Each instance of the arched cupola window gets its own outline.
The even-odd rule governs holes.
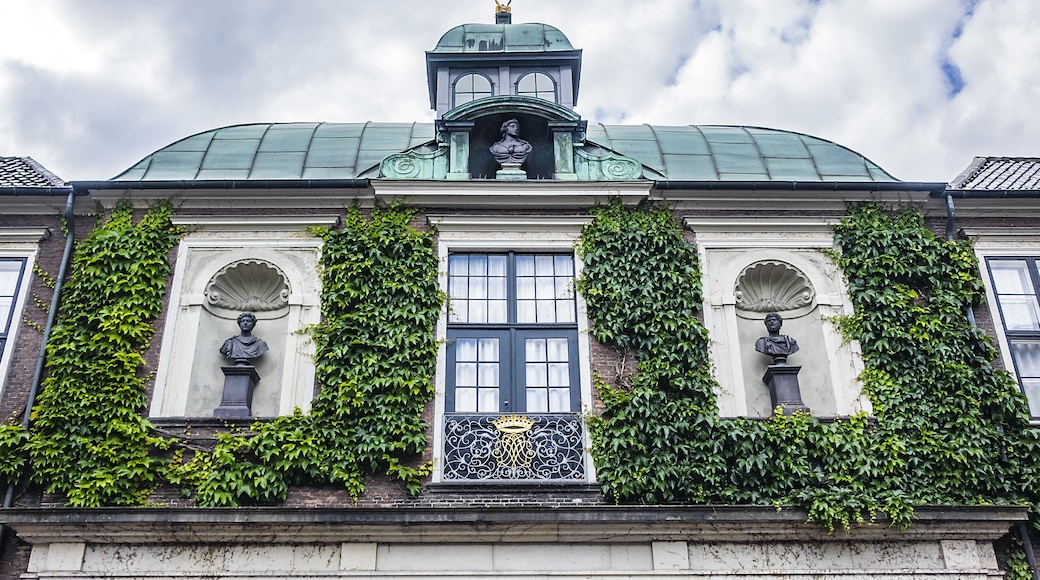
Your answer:
[[[490,97],[493,93],[491,80],[482,74],[476,73],[469,73],[461,75],[457,78],[453,86],[454,106],[458,106],[474,100],[486,97]]]
[[[535,72],[526,74],[518,79],[516,87],[516,94],[544,99],[552,102],[557,103],[556,82],[548,75],[541,72]]]

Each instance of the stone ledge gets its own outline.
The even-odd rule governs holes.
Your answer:
[[[20,538],[34,544],[54,542],[129,543],[209,542],[264,543],[393,542],[429,543],[506,542],[540,542],[735,541],[739,542],[925,540],[955,539],[994,540],[1004,535],[1012,523],[1027,519],[1026,506],[985,507],[977,506],[917,507],[915,524],[905,531],[883,521],[829,534],[818,525],[805,523],[805,510],[742,506],[577,506],[559,508],[358,508],[336,509],[260,508],[179,508],[9,509],[0,511],[0,522],[13,528]]]

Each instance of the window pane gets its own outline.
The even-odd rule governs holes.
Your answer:
[[[507,302],[504,300],[492,300],[487,303],[488,313],[487,318],[489,323],[503,323],[507,322]]]
[[[479,360],[483,362],[495,362],[499,361],[499,339],[495,338],[481,338],[478,343],[479,353]]]
[[[549,407],[548,394],[546,389],[536,388],[528,388],[526,391],[527,395],[526,408],[526,412],[531,413],[544,413],[549,411]]]
[[[537,90],[535,79],[537,74],[528,74],[521,78],[518,84],[518,93],[522,94],[526,92],[533,92]]]
[[[537,300],[537,322],[544,323],[550,323],[555,322],[556,304],[554,300]]]
[[[553,256],[547,255],[536,256],[535,266],[537,276],[554,276],[553,264],[554,266],[554,260]]]
[[[1021,379],[1030,378],[1040,378],[1040,341],[1015,341],[1010,344],[1013,356],[1015,360],[1018,373]]]
[[[475,363],[465,362],[467,363],[456,363],[455,370],[455,380],[456,386],[467,387],[473,387],[477,386],[477,364]]]
[[[558,301],[556,305],[557,306],[556,321],[562,323],[572,323],[576,321],[576,318],[574,302],[570,301]]]
[[[529,362],[547,361],[546,343],[546,339],[526,339],[525,356],[525,360]]]
[[[539,299],[555,298],[555,286],[554,279],[550,277],[540,277],[536,279],[536,297]]]
[[[522,300],[533,299],[535,298],[535,278],[531,277],[518,277],[516,281],[517,298]]]
[[[569,363],[548,363],[548,376],[547,385],[553,387],[569,387]]]
[[[499,387],[499,363],[478,363],[479,377],[479,386],[484,387]]]
[[[476,388],[455,388],[455,412],[467,412],[472,413],[477,412],[476,395]]]
[[[535,272],[534,261],[534,255],[515,255],[516,276],[534,276]]]
[[[535,302],[532,300],[518,300],[516,305],[517,309],[517,322],[522,323],[531,323],[536,322],[535,309]]]
[[[469,280],[468,290],[470,299],[487,299],[487,278],[483,277],[470,277]]]
[[[469,256],[469,276],[486,276],[487,274],[488,257],[485,255],[474,254]]]
[[[468,322],[473,323],[484,323],[488,321],[487,314],[487,302],[483,301],[470,301],[470,304]]]
[[[449,258],[448,265],[449,275],[454,276],[466,276],[468,273],[468,255],[450,255]]]
[[[489,80],[485,76],[473,74],[474,75],[469,75],[471,79],[471,86],[473,91],[479,93],[491,91],[491,85]]]
[[[573,277],[574,273],[573,266],[573,260],[571,256],[567,255],[558,255],[554,257],[555,267],[555,274],[558,276]]]
[[[1028,294],[1033,292],[1029,279],[1027,265],[1024,260],[995,260],[990,262],[996,292],[1000,294]]]
[[[8,298],[0,297],[0,332],[5,334],[11,330],[7,326],[12,306],[12,299]]]
[[[505,300],[507,297],[506,282],[506,278],[502,277],[490,277],[488,279],[487,294],[488,298]]]
[[[507,274],[506,263],[507,265],[507,256],[499,255],[488,256],[488,275],[492,276],[505,277]]]
[[[478,351],[477,349],[478,341],[474,338],[458,338],[456,341],[456,361],[463,362],[474,362],[478,360],[477,355]]]
[[[552,338],[546,340],[547,356],[547,360],[557,362],[565,362],[569,360],[568,353],[568,340],[565,338]]]
[[[1023,390],[1027,397],[1029,406],[1030,413],[1032,417],[1040,417],[1040,379],[1030,379],[1022,381]]]
[[[1040,330],[1040,309],[1035,296],[1011,296],[1003,295],[998,297],[1000,304],[1005,324],[1005,329],[1013,331],[1020,330]]]
[[[555,413],[566,412],[571,412],[570,402],[571,398],[570,389],[566,388],[548,388],[549,400],[549,412]]]
[[[530,387],[544,387],[548,385],[547,371],[545,363],[530,363],[526,365],[526,385]]]
[[[16,293],[18,280],[22,264],[21,260],[16,261],[8,260],[0,260],[0,295],[7,296],[12,296]]]
[[[498,389],[479,389],[479,397],[478,412],[499,412],[499,393]]]
[[[450,304],[450,322],[468,322],[468,313],[467,302],[463,300],[452,300]]]
[[[449,293],[452,298],[459,299],[463,299],[468,297],[468,280],[464,277],[457,277],[453,276],[449,278]]]
[[[568,299],[572,298],[572,278],[562,277],[557,277],[555,280],[555,297],[558,299]]]

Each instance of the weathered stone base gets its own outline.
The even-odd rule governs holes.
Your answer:
[[[553,510],[242,510],[65,510],[66,514],[28,510],[9,511],[9,522],[34,547],[26,578],[55,579],[235,579],[376,577],[399,580],[421,578],[482,579],[486,578],[584,580],[596,578],[631,579],[669,578],[787,580],[860,579],[977,580],[1001,578],[991,543],[1026,513],[1016,508],[936,510],[906,532],[876,524],[830,535],[800,520],[804,513],[754,508],[627,508],[600,507]]]

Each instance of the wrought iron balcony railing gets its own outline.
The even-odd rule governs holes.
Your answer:
[[[583,422],[580,416],[564,414],[522,415],[479,415],[447,414],[444,418],[444,464],[442,474],[443,481],[522,482],[585,482],[586,476]]]

